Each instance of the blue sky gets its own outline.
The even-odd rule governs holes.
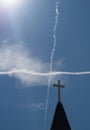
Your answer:
[[[21,0],[20,3],[13,7],[14,8],[5,6],[5,7],[0,5],[0,71],[5,71],[25,69],[29,71],[44,72],[49,72],[50,57],[53,45],[53,32],[55,20],[55,11],[56,1],[48,0]],[[36,129],[42,130],[44,126],[45,107],[47,95],[48,77],[38,76],[34,76],[23,73],[18,74],[4,75],[0,75],[0,130],[21,130],[38,130]],[[59,0],[59,16],[57,29],[56,33],[57,41],[56,49],[54,54],[53,65],[53,71],[66,71],[75,72],[90,71],[90,62],[89,57],[90,53],[89,48],[90,50],[90,35],[90,4],[89,0],[71,0],[65,1]],[[62,102],[66,112],[72,129],[75,130],[80,130],[90,129],[90,122],[89,124],[90,116],[90,104],[89,100],[90,82],[90,75],[81,75],[77,76],[67,75],[62,76],[60,75],[52,78],[49,94],[49,98],[45,129],[49,130],[51,125],[53,116],[57,101],[57,89],[53,89],[53,83],[56,83],[59,78],[62,84],[65,84],[65,89],[61,89],[61,94]]]

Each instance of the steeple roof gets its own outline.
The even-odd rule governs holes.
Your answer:
[[[54,116],[51,128],[50,130],[71,130],[67,117],[62,104],[60,100],[57,104]]]

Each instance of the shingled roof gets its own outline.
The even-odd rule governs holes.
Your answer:
[[[50,130],[71,130],[67,117],[62,104],[60,100],[57,104],[54,116],[52,123],[51,128]]]

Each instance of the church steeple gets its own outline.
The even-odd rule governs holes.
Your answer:
[[[58,88],[59,93],[58,91],[58,101],[54,115],[52,123],[51,128],[50,130],[71,130],[70,125],[67,118],[66,114],[64,110],[64,108],[61,101],[60,100],[60,91]],[[61,81],[58,81],[58,85],[54,84],[55,87],[56,85],[59,89],[61,87],[60,82]],[[63,85],[63,87],[64,87],[64,86]]]

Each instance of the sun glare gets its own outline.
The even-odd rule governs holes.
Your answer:
[[[11,7],[9,8],[16,6],[17,2],[17,0],[0,0],[1,2],[0,3],[3,5],[1,6],[7,7]]]

